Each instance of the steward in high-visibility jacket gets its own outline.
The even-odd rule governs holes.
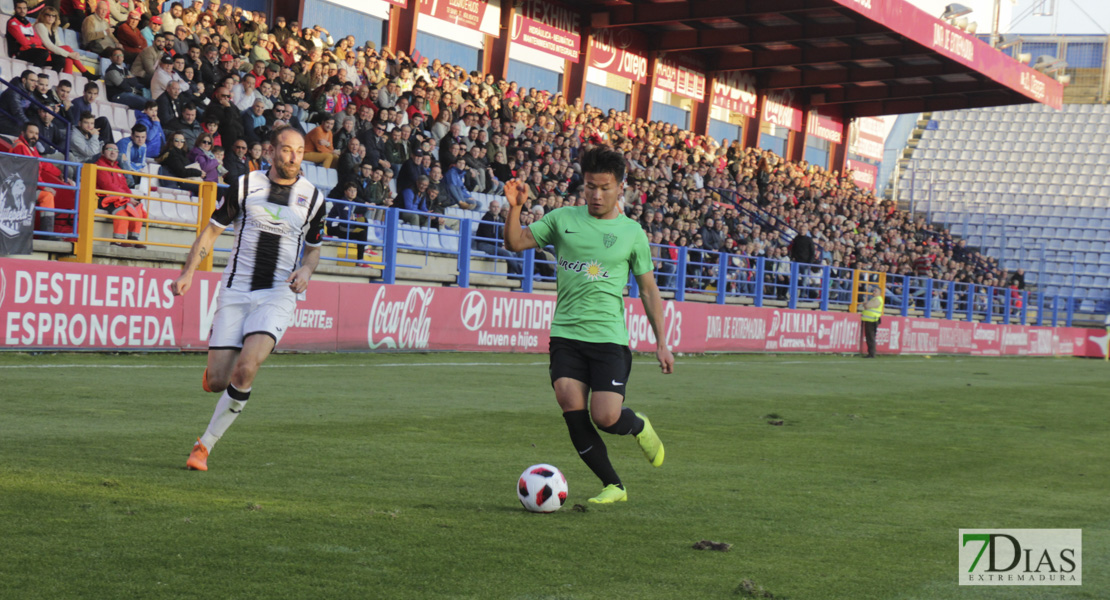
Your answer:
[[[863,357],[868,358],[875,358],[875,352],[877,329],[883,313],[884,301],[882,293],[877,286],[871,288],[872,293],[868,300],[864,303],[861,317],[867,348],[867,354]]]

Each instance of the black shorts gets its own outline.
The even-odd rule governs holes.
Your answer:
[[[593,391],[614,392],[624,396],[631,369],[632,355],[628,346],[611,343],[594,343],[558,337],[551,337],[549,345],[550,366],[549,371],[552,384],[558,379],[566,377],[585,383]]]

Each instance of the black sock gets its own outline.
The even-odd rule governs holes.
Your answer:
[[[594,428],[588,410],[577,410],[563,413],[570,435],[572,443],[583,461],[602,482],[606,486],[614,484],[623,487],[607,455],[607,449],[601,437]]]
[[[644,425],[644,421],[639,417],[629,408],[622,408],[620,415],[617,421],[608,427],[600,427],[601,430],[611,434],[620,435],[637,435],[643,431]]]

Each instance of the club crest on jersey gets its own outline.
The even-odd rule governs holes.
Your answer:
[[[617,238],[614,234],[610,233],[606,233],[603,237],[603,242],[606,248],[610,248],[614,245],[617,240]]]
[[[309,203],[309,198],[302,196],[298,196],[296,200],[296,205],[299,207],[307,207]]]

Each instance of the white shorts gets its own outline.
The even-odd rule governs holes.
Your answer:
[[[209,339],[209,349],[241,349],[246,337],[253,334],[264,334],[274,339],[276,346],[291,323],[296,305],[296,294],[286,287],[248,292],[232,290],[225,287],[220,290]]]

